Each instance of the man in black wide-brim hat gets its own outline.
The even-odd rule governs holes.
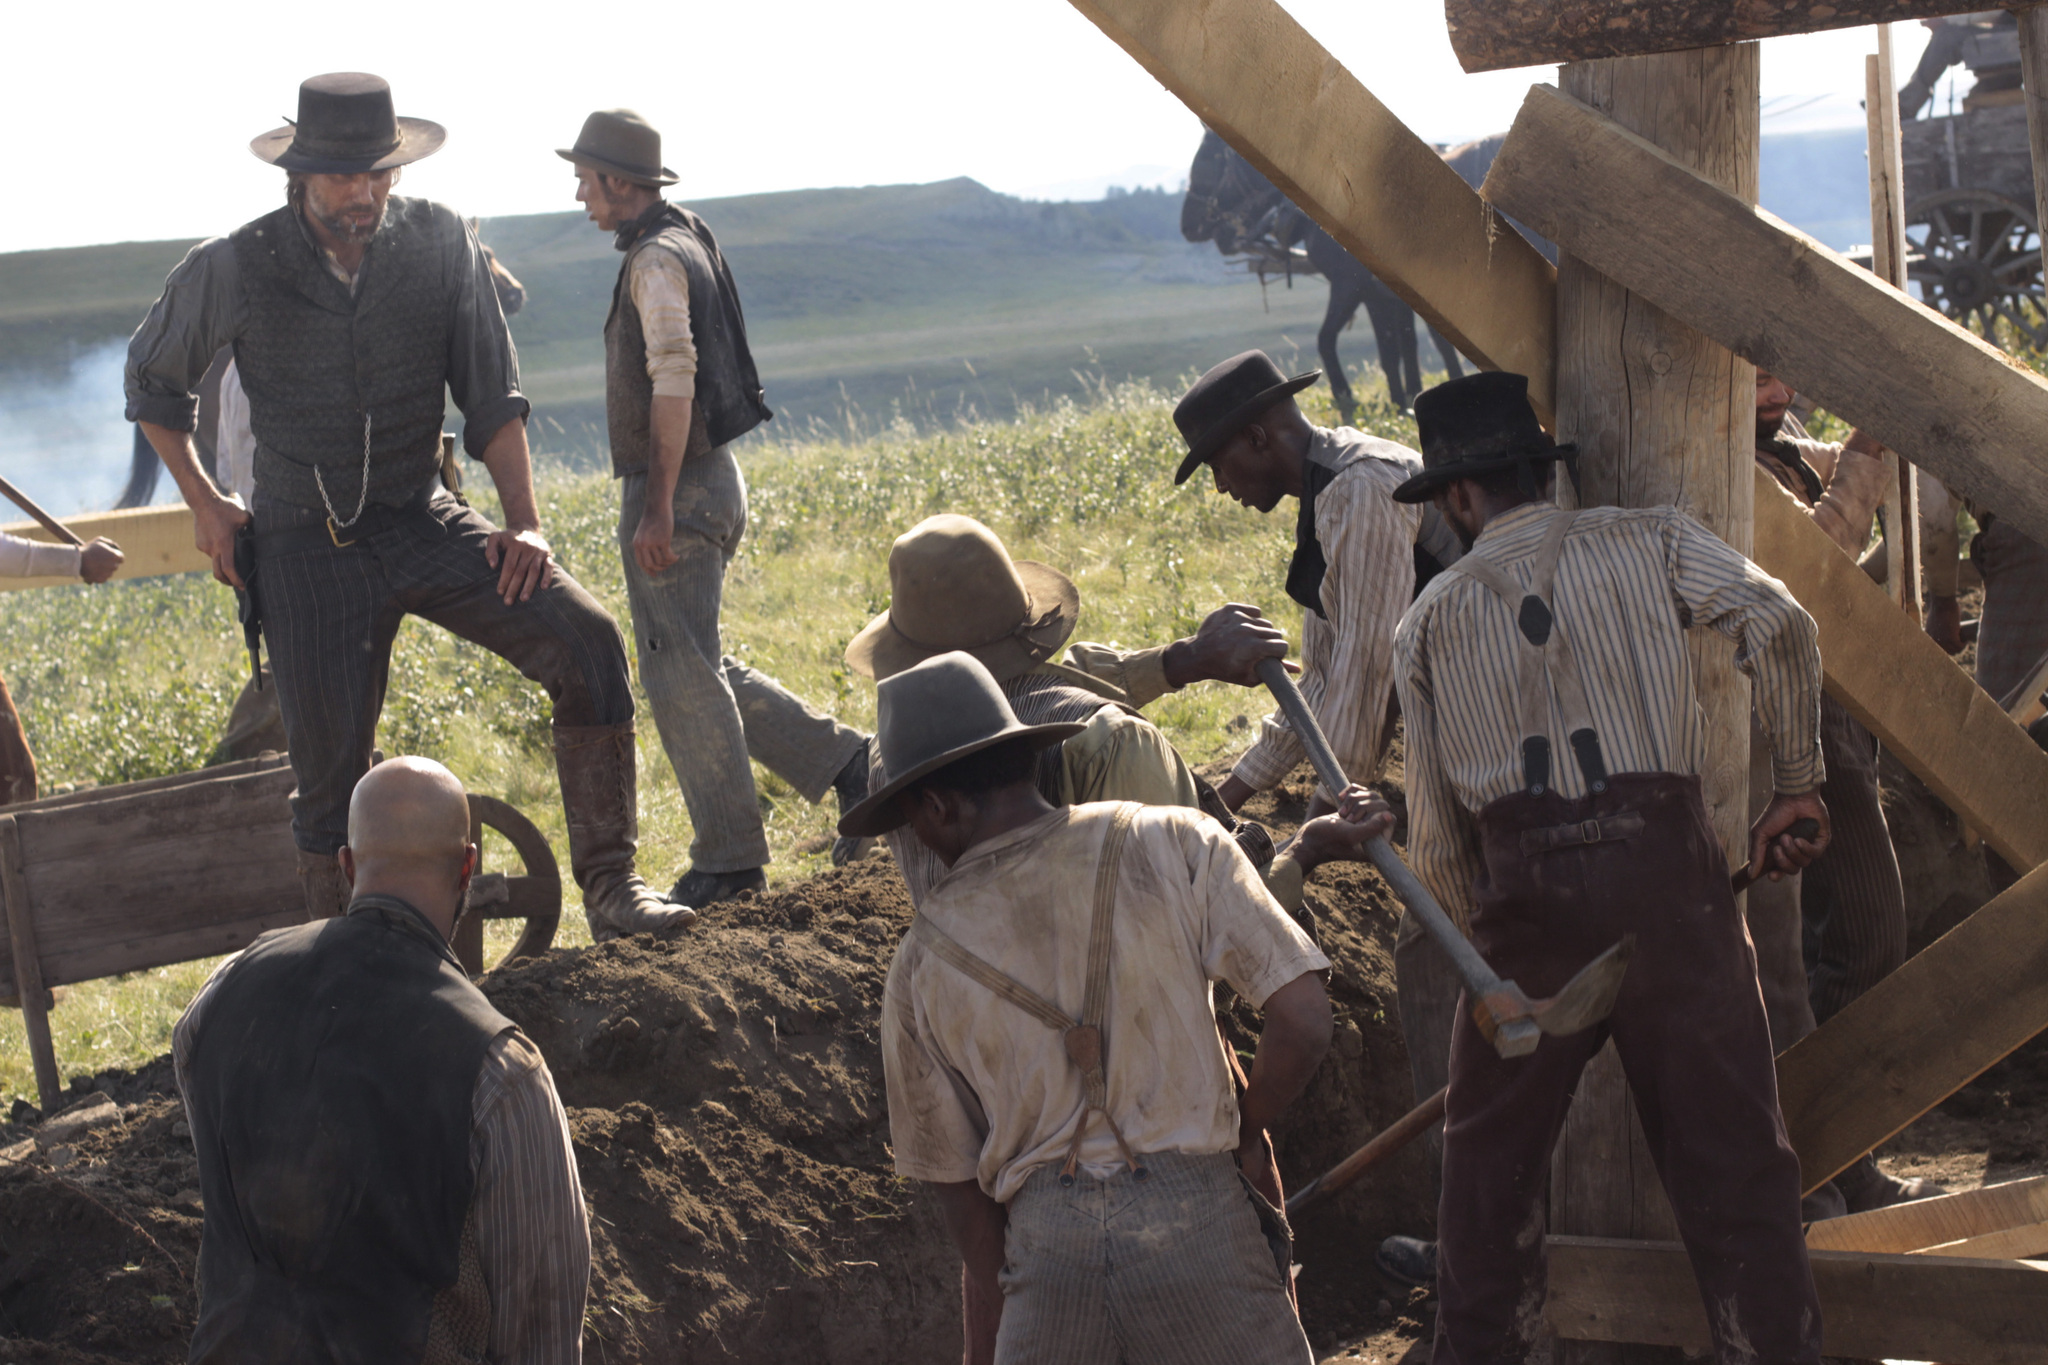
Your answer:
[[[1469,550],[1420,594],[1395,634],[1395,662],[1406,735],[1411,862],[1495,971],[1544,997],[1626,935],[1634,951],[1610,1016],[1575,1036],[1545,1036],[1528,1056],[1501,1058],[1470,1013],[1459,1011],[1451,1051],[1440,1202],[1436,1365],[1529,1359],[1545,1292],[1541,1210],[1555,1144],[1582,1068],[1612,1039],[1698,1281],[1718,1359],[1818,1363],[1822,1332],[1801,1226],[1799,1163],[1785,1136],[1756,961],[1700,784],[1708,747],[1689,654],[1689,627],[1711,629],[1734,641],[1772,752],[1773,798],[1750,831],[1750,869],[1791,873],[1820,855],[1828,836],[1819,732],[1820,663],[1814,623],[1781,585],[1677,508],[1563,510],[1550,500],[1555,462],[1575,455],[1541,431],[1519,374],[1485,373],[1432,388],[1416,402],[1424,468],[1394,493],[1403,502],[1431,501]],[[1789,833],[1807,817],[1820,826],[1812,841]]]
[[[515,351],[478,238],[450,207],[389,195],[401,167],[437,151],[446,135],[438,124],[395,116],[388,84],[369,74],[315,76],[300,87],[298,121],[254,139],[252,152],[287,172],[287,205],[191,251],[130,343],[126,405],[176,479],[218,580],[251,592],[259,606],[295,773],[294,828],[309,914],[338,915],[349,896],[335,856],[346,840],[349,794],[369,765],[397,627],[411,613],[495,651],[549,691],[573,870],[594,933],[677,928],[693,916],[648,889],[636,874],[633,706],[621,633],[606,611],[555,563],[539,529]],[[218,348],[232,344],[256,439],[254,509],[226,497],[198,464],[192,441],[198,383]],[[442,485],[439,468],[445,388],[464,414],[464,448],[490,470],[507,522],[500,530]]]

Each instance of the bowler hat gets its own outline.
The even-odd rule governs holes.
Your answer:
[[[1067,576],[1041,562],[1012,560],[1002,542],[983,524],[966,516],[942,514],[919,523],[893,543],[889,559],[891,604],[850,642],[844,658],[857,672],[880,681],[938,654],[958,650],[974,655],[999,680],[1019,676],[1052,655],[1072,633],[1078,616],[1079,591]]]
[[[556,150],[561,158],[651,188],[675,184],[678,176],[662,164],[660,133],[640,115],[632,110],[621,109],[594,112],[587,117],[573,148]]]
[[[1391,494],[1396,501],[1414,503],[1428,500],[1436,490],[1456,480],[1504,471],[1526,463],[1575,458],[1576,445],[1556,443],[1541,427],[1527,396],[1527,377],[1500,371],[1483,371],[1438,385],[1419,395],[1414,406],[1423,458],[1422,471],[1405,481]]]
[[[1322,374],[1315,370],[1288,379],[1262,350],[1250,350],[1230,358],[1207,371],[1187,390],[1172,415],[1189,448],[1174,477],[1177,485],[1185,482],[1199,465],[1213,457],[1239,430],[1272,405],[1312,385]]]
[[[1025,739],[1041,749],[1082,731],[1082,723],[1026,725],[1018,720],[989,669],[970,654],[954,651],[934,656],[883,680],[878,687],[878,743],[886,782],[841,817],[837,831],[846,838],[874,838],[906,823],[898,798],[915,782],[960,759],[1011,739]]]
[[[442,125],[423,119],[395,116],[389,83],[374,74],[347,72],[314,76],[299,87],[298,119],[252,140],[249,147],[258,158],[288,171],[319,174],[357,174],[384,170],[417,161],[440,149],[447,135]]]

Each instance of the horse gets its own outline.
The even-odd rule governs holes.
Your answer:
[[[1394,405],[1405,410],[1421,390],[1415,312],[1214,131],[1207,129],[1190,169],[1180,226],[1186,241],[1213,241],[1224,256],[1247,255],[1262,277],[1276,269],[1290,276],[1297,267],[1323,276],[1330,286],[1329,302],[1317,338],[1318,350],[1341,417],[1348,422],[1357,408],[1337,347],[1337,339],[1363,305],[1374,330],[1380,364]],[[1440,155],[1475,189],[1482,182],[1506,137],[1500,134],[1445,149]],[[1451,379],[1464,373],[1456,348],[1432,325],[1428,331]],[[1526,234],[1554,261],[1556,248],[1531,234]]]
[[[232,347],[225,347],[213,358],[198,387],[199,404],[193,441],[201,464],[218,482],[224,479],[226,471],[220,468],[215,445],[221,381],[232,356]],[[124,509],[145,506],[154,498],[162,464],[139,424],[134,425],[130,475],[114,507]],[[519,312],[526,300],[526,288],[498,260],[488,245],[482,248],[503,313],[508,317]]]

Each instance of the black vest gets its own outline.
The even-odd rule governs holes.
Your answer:
[[[204,1198],[200,1314],[188,1360],[213,1365],[394,1365],[421,1360],[436,1291],[457,1281],[462,1231],[474,1188],[469,1159],[474,1084],[490,1042],[513,1026],[476,990],[432,927],[393,897],[364,897],[344,917],[266,933],[230,967],[209,998],[187,1069],[187,1097]]]
[[[651,410],[654,386],[646,368],[645,337],[628,281],[636,259],[645,250],[666,251],[681,261],[688,275],[691,331],[696,354],[692,447],[700,430],[708,437],[708,448],[728,444],[772,416],[749,348],[737,287],[711,231],[699,216],[677,205],[660,203],[620,231],[625,253],[605,327],[607,415],[614,476],[645,470],[652,457]]]
[[[452,265],[467,231],[459,217],[444,205],[393,196],[361,267],[354,295],[332,274],[292,208],[287,206],[239,228],[231,235],[247,298],[247,322],[233,349],[258,444],[254,477],[263,493],[305,508],[322,507],[313,467],[319,465],[333,509],[345,518],[353,513],[363,485],[365,418],[369,419],[370,465],[368,501],[399,507],[437,472],[456,287]]]

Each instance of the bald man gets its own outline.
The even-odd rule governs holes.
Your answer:
[[[589,1269],[588,1228],[565,1115],[539,1051],[471,985],[449,947],[477,865],[463,786],[444,766],[421,758],[397,758],[373,768],[355,787],[339,864],[354,893],[345,915],[265,934],[216,970],[175,1027],[173,1057],[200,1167],[204,1209],[200,1315],[188,1359],[212,1365],[457,1359],[544,1365],[578,1362]]]

